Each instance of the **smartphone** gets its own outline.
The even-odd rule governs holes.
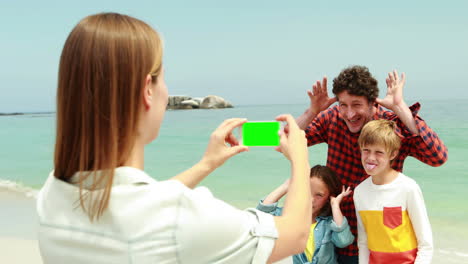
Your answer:
[[[279,132],[281,127],[281,123],[277,121],[251,121],[243,124],[240,129],[240,137],[241,145],[248,146],[280,146],[280,139]]]

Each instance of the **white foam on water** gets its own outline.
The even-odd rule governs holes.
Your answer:
[[[468,258],[468,253],[454,252],[455,255],[462,257]]]
[[[23,185],[24,184],[18,183],[13,181],[0,179],[0,190],[4,190],[22,194],[26,197],[28,198],[32,198],[36,199],[38,194],[39,190],[34,189]]]

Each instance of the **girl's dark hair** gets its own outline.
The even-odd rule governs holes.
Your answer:
[[[316,165],[310,169],[310,178],[316,177],[322,180],[326,185],[329,191],[330,196],[338,196],[341,192],[342,188],[342,184],[338,178],[333,170],[326,166],[320,165]],[[331,206],[329,200],[320,211],[317,215],[323,216],[327,216],[331,215]]]

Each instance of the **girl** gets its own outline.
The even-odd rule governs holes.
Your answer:
[[[354,238],[350,230],[347,220],[342,214],[340,207],[341,199],[352,192],[349,187],[345,190],[333,171],[326,166],[316,165],[310,170],[310,187],[312,195],[312,208],[310,233],[305,252],[293,256],[293,260],[294,264],[308,263],[319,264],[332,264],[337,263],[337,257],[335,253],[335,246],[342,248],[347,246],[353,242]],[[281,185],[267,196],[264,200],[259,202],[257,209],[275,215],[281,215],[286,208],[278,207],[278,202],[286,193],[290,194],[290,180],[288,179]]]
[[[192,189],[209,174],[231,157],[249,148],[239,145],[231,131],[247,120],[236,118],[224,121],[213,133],[204,156],[195,166],[169,180],[157,181],[144,172],[144,146],[157,138],[169,96],[164,80],[162,44],[158,33],[145,23],[132,17],[114,13],[104,13],[86,17],[77,24],[66,40],[60,60],[57,96],[57,120],[54,168],[38,196],[37,207],[40,222],[39,235],[39,246],[44,263],[261,263],[272,262],[303,251],[311,220],[304,216],[310,213],[310,191],[307,187],[309,165],[305,136],[290,115],[279,116],[276,120],[288,122],[290,132],[281,134],[281,151],[292,165],[291,194],[287,201],[288,214],[276,218],[254,209],[241,211],[213,197],[207,188]]]

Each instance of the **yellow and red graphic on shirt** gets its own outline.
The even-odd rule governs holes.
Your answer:
[[[367,234],[367,242],[370,253],[369,259],[369,263],[413,263],[416,257],[417,251],[417,242],[411,221],[406,210],[402,211],[402,207],[384,207],[383,211],[376,211],[372,210],[366,211],[359,211],[360,216]]]

